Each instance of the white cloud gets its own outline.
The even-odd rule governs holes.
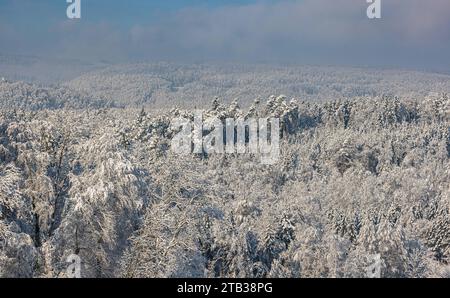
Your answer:
[[[266,3],[238,6],[229,6],[217,8],[190,8],[159,16],[159,21],[151,25],[136,24],[127,30],[119,30],[114,20],[97,24],[89,23],[85,21],[64,23],[46,39],[59,54],[97,59],[104,58],[125,60],[129,58],[179,60],[281,61],[305,63],[394,65],[417,67],[435,67],[445,63],[450,64],[450,56],[444,52],[450,50],[450,0],[398,0],[394,1],[382,0],[382,20],[369,20],[366,16],[367,4],[365,0],[304,0],[302,1],[280,1],[272,4]],[[0,37],[3,41],[5,33],[0,29]]]

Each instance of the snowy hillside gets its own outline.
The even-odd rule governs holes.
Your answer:
[[[325,67],[300,66],[278,67],[259,65],[183,65],[160,63],[158,64],[141,64],[112,66],[98,71],[94,71],[69,81],[65,85],[75,90],[86,92],[96,97],[106,96],[117,104],[124,106],[137,106],[148,104],[154,107],[172,107],[176,105],[188,107],[208,105],[213,97],[219,97],[228,102],[238,99],[242,106],[248,106],[257,98],[267,98],[273,94],[283,94],[303,100],[318,102],[359,97],[390,95],[404,98],[423,97],[432,92],[450,92],[450,75],[390,70],[376,70],[360,68]]]
[[[0,82],[0,277],[67,277],[67,256],[80,256],[82,277],[366,277],[371,255],[379,255],[381,275],[385,277],[450,277],[450,99],[446,93],[450,85],[448,75],[325,68],[281,69],[227,67],[219,69],[202,66],[178,67],[164,65],[116,67],[84,75],[59,87],[46,87],[20,82]],[[194,154],[180,156],[169,150],[176,131],[171,127],[172,120],[181,115],[192,118],[193,107],[202,108],[207,115],[221,118],[278,117],[281,122],[280,160],[272,165],[263,165],[254,154]],[[264,96],[281,90],[297,99],[282,96]],[[173,108],[175,102],[186,108]],[[236,97],[243,100],[229,104]]]
[[[9,82],[4,77],[0,82],[0,109],[21,109],[30,110],[53,109],[67,108],[74,109],[108,107],[112,105],[107,100],[97,99],[77,91],[75,91],[62,87],[43,87],[38,85],[22,82]]]

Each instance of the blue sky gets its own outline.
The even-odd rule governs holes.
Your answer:
[[[199,8],[215,9],[220,7],[239,6],[257,3],[272,3],[277,1],[271,0],[82,0],[82,5],[83,19],[87,21],[96,22],[107,20],[119,26],[129,26],[137,23],[142,24],[151,23],[157,21],[165,13],[177,11],[184,8],[190,8],[194,7]],[[65,0],[0,0],[0,15],[1,19],[15,26],[21,27],[31,25],[39,27],[43,27],[56,22],[65,20],[66,16],[65,12],[68,5]]]
[[[169,0],[162,1],[146,0],[82,0],[82,19],[74,21],[66,18],[66,0],[0,0],[0,54],[17,54],[118,62],[126,62],[138,60],[195,62],[216,61],[247,62],[264,62],[308,64],[382,66],[450,71],[450,0],[382,0],[382,20],[369,20],[366,16],[367,4],[365,0]]]

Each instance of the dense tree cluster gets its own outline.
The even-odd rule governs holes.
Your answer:
[[[301,98],[302,100],[327,102],[337,99],[345,99],[369,96],[396,95],[413,98],[422,98],[432,92],[450,92],[450,81],[448,75],[396,70],[379,70],[355,68],[292,66],[236,65],[232,64],[216,65],[212,64],[180,65],[169,63],[118,65],[105,68],[82,75],[66,83],[65,86],[75,90],[88,93],[97,98],[107,98],[114,101],[118,106],[139,106],[146,104],[156,107],[170,108],[176,105],[191,109],[193,102],[199,108],[208,105],[213,97],[219,96],[230,103],[237,97],[243,107],[248,107],[256,98],[266,99],[273,94],[285,94],[289,97]]]
[[[85,93],[71,90],[72,89],[61,87],[43,87],[33,84],[22,82],[9,82],[3,77],[0,81],[0,109],[19,109],[30,110],[53,109],[67,108],[74,109],[96,108],[105,107],[113,107],[112,103],[105,99],[105,97],[99,97],[95,99],[91,96]]]
[[[371,256],[378,253],[381,258],[381,275],[385,277],[450,277],[450,99],[445,93],[423,97],[365,96],[353,99],[339,99],[320,102],[290,100],[285,96],[273,96],[255,101],[243,110],[236,101],[228,104],[215,99],[204,113],[220,117],[281,117],[281,159],[275,165],[265,165],[253,154],[176,155],[170,150],[171,120],[180,115],[191,115],[192,110],[180,108],[174,109],[98,108],[72,109],[63,105],[50,108],[45,101],[39,101],[30,109],[3,109],[0,113],[0,277],[62,277],[66,276],[66,257],[75,253],[82,258],[82,277],[365,277]],[[23,84],[18,100],[42,97],[28,94],[28,86]],[[187,69],[173,84],[173,89],[183,85]],[[6,101],[12,100],[9,91],[3,91]],[[197,79],[192,71],[192,82]],[[136,78],[135,84],[144,84]]]

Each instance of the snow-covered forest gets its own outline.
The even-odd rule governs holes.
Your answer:
[[[0,81],[0,277],[66,277],[67,256],[77,254],[82,260],[81,277],[366,277],[371,255],[381,255],[381,277],[450,277],[450,76],[419,72],[328,67],[213,66],[209,65],[135,64],[96,69],[54,84],[5,78]],[[279,117],[281,121],[281,158],[275,165],[264,165],[252,154],[178,156],[169,149],[174,132],[170,124],[175,117],[190,113],[195,108],[217,117]]]

